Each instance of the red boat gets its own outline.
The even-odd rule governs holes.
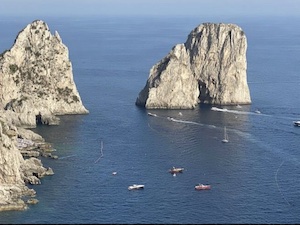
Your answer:
[[[199,184],[195,186],[195,189],[198,190],[210,190],[211,189],[211,185],[210,185]]]
[[[168,171],[173,174],[178,173],[182,173],[184,169],[185,168],[177,168],[174,167]]]

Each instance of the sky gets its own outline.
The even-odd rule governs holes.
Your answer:
[[[209,15],[213,14],[218,15],[249,15],[254,16],[267,15],[283,16],[285,15],[300,16],[300,0],[1,0],[0,9],[0,16],[9,16],[30,15],[34,16],[47,15],[59,16],[74,15],[159,15],[169,15],[173,16],[190,15]]]

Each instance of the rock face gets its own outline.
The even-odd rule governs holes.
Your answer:
[[[233,24],[224,24],[204,23],[194,29],[189,35],[186,42],[175,46],[168,55],[151,68],[149,76],[145,86],[141,91],[135,103],[146,108],[177,109],[194,109],[199,103],[223,105],[251,104],[250,94],[247,82],[247,76],[246,71],[247,67],[246,56],[247,42],[246,37],[241,28]]]
[[[51,155],[51,146],[45,142],[43,138],[30,130],[24,129],[24,127],[34,127],[39,123],[51,125],[59,122],[57,115],[70,114],[85,114],[89,112],[83,105],[75,84],[73,79],[72,66],[68,56],[68,49],[63,43],[57,32],[52,36],[45,22],[38,20],[30,24],[19,33],[12,48],[0,55],[0,211],[9,210],[23,210],[27,208],[29,204],[35,204],[39,201],[35,198],[35,190],[27,188],[26,184],[38,185],[41,183],[40,178],[54,174],[51,168],[45,168],[37,157],[41,156],[54,158],[58,158]]]
[[[35,141],[41,141],[42,139],[39,135],[32,133],[34,132],[20,129],[20,131],[14,125],[7,123],[7,119],[3,110],[1,108],[0,113],[0,177],[0,211],[13,210],[23,210],[28,207],[22,198],[27,197],[34,197],[36,192],[32,189],[30,189],[24,184],[28,183],[33,184],[40,184],[40,178],[47,175],[53,175],[53,172],[51,168],[47,169],[43,167],[41,162],[39,159],[32,157],[24,159],[19,151],[24,147],[17,147],[17,139],[22,137],[25,140],[29,140],[25,137],[31,137]]]
[[[73,79],[72,66],[69,57],[68,48],[63,44],[58,32],[52,35],[46,23],[40,20],[36,20],[30,24],[18,34],[14,44],[11,49],[3,53],[0,57],[0,104],[7,112],[12,120],[12,123],[18,126],[34,127],[37,122],[48,124],[57,124],[59,120],[55,115],[72,114],[85,114],[89,112],[83,105],[75,84]]]

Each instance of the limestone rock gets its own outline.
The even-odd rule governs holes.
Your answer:
[[[24,210],[28,208],[28,207],[25,203],[21,198],[24,197],[33,197],[37,194],[36,193],[33,189],[29,189],[27,186],[15,184],[1,184],[0,187],[0,211],[19,210]]]
[[[53,169],[43,167],[41,160],[31,156],[45,156],[55,158],[58,156],[51,156],[51,146],[45,142],[41,136],[29,130],[22,128],[22,126],[29,127],[35,127],[37,123],[55,125],[59,123],[59,119],[56,115],[71,114],[84,114],[89,112],[83,105],[75,84],[73,78],[71,61],[69,61],[67,48],[63,43],[58,33],[51,34],[48,27],[43,21],[37,20],[30,24],[23,30],[18,35],[12,48],[0,55],[0,211],[9,210],[22,210],[27,209],[27,203],[37,203],[37,201],[24,201],[21,199],[25,196],[35,197],[35,190],[27,188],[26,183],[35,184],[41,184],[40,178],[54,174]],[[28,159],[23,158],[23,154]]]
[[[15,137],[11,136],[8,135],[8,131],[10,131],[10,125],[6,123],[4,117],[2,116],[4,115],[0,116],[0,157],[0,184],[22,184],[23,182],[22,178],[22,174],[20,170],[21,164],[25,162],[22,156],[17,148],[15,144]]]
[[[33,205],[38,203],[39,201],[37,199],[33,198],[29,199],[25,202],[28,204],[29,204]]]
[[[21,169],[25,162],[20,152],[17,147],[17,142],[16,144],[18,129],[11,124],[7,123],[3,110],[0,110],[0,175],[0,211],[9,210],[23,210],[27,208],[26,204],[20,199],[24,196],[30,195],[31,196],[35,194],[35,191],[25,186],[24,179],[25,175],[23,170]],[[46,168],[45,171],[49,171]],[[13,130],[14,132],[10,132]]]
[[[195,28],[189,35],[185,43],[174,46],[168,55],[151,68],[145,87],[141,90],[135,104],[148,108],[175,109],[191,109],[196,107],[199,103],[223,105],[250,104],[251,102],[250,94],[247,82],[247,76],[246,72],[247,66],[246,58],[247,42],[246,37],[242,29],[235,24],[213,23],[204,23]]]
[[[83,105],[73,78],[72,65],[69,59],[69,55],[68,48],[62,43],[62,39],[56,31],[54,35],[52,35],[46,23],[40,20],[36,20],[24,28],[18,35],[11,49],[3,53],[0,57],[0,103],[5,109],[11,122],[17,126],[35,127],[37,122],[51,125],[60,123],[56,115],[73,114],[85,114],[89,112]]]

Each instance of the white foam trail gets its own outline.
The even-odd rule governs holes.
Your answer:
[[[266,143],[263,142],[257,139],[252,135],[249,133],[234,129],[229,129],[231,128],[227,129],[230,132],[235,133],[241,137],[247,139],[247,140],[252,142],[255,143],[262,148],[272,152],[274,153],[274,152],[278,154],[282,157],[287,161],[289,161],[293,162],[297,164],[300,164],[299,159],[298,159],[292,155],[287,153],[283,154],[281,153],[283,152],[281,149],[272,147]],[[181,120],[176,119],[172,118],[169,117],[169,120],[175,122],[188,124],[192,124],[196,125],[205,126],[209,128],[214,128],[223,129],[223,127],[217,127],[213,125],[207,125],[191,121]]]
[[[257,114],[259,113],[249,112],[248,112],[236,110],[223,109],[223,108],[212,107],[211,110],[216,111],[226,112],[238,114]],[[261,115],[261,114],[262,113],[258,114]]]
[[[75,154],[71,155],[62,157],[59,157],[59,159],[63,159],[73,157],[77,155]]]
[[[246,139],[254,143],[255,143],[262,148],[272,152],[274,153],[274,152],[278,154],[282,157],[287,161],[289,161],[293,162],[298,165],[300,163],[299,159],[288,153],[282,154],[283,153],[282,149],[272,147],[266,143],[263,143],[265,142],[259,140],[249,133],[234,129],[228,129],[228,131],[235,133],[241,137]],[[204,126],[210,128],[219,129],[223,129],[223,127],[218,127],[214,125],[198,123],[193,121],[181,120],[175,119],[171,117],[167,117],[168,120],[179,123],[191,124],[200,126]],[[231,112],[235,113],[252,114],[263,115],[261,114],[254,113],[248,112],[243,112],[235,110],[231,110],[219,108],[215,107],[210,108],[215,111]],[[266,115],[269,116],[271,115]]]
[[[262,113],[261,112],[257,110],[254,112],[250,112],[235,110],[230,110],[225,108],[224,110],[224,108],[212,107],[211,110],[214,111],[226,112],[230,113],[241,114],[254,115],[270,117],[281,119],[282,119],[296,120],[296,118],[282,116],[278,116],[270,115]]]
[[[228,111],[228,109],[224,109],[215,107],[212,107],[211,110],[216,111],[224,111],[224,112]]]
[[[297,165],[299,165],[300,163],[299,159],[293,155],[283,151],[282,149],[272,146],[262,141],[257,139],[252,135],[249,133],[244,132],[234,129],[229,129],[229,130],[246,139],[256,144],[261,147],[261,148],[266,149],[271,152],[280,155],[284,160],[288,161],[293,162]],[[285,154],[282,154],[283,153]]]
[[[215,125],[205,124],[200,123],[192,121],[182,120],[175,119],[171,117],[168,117],[168,120],[179,123],[191,124],[195,125],[208,127],[211,128],[217,128]]]
[[[170,120],[176,122],[180,123],[193,124],[203,126],[203,124],[191,121],[181,120],[176,119],[172,118],[170,118]]]

